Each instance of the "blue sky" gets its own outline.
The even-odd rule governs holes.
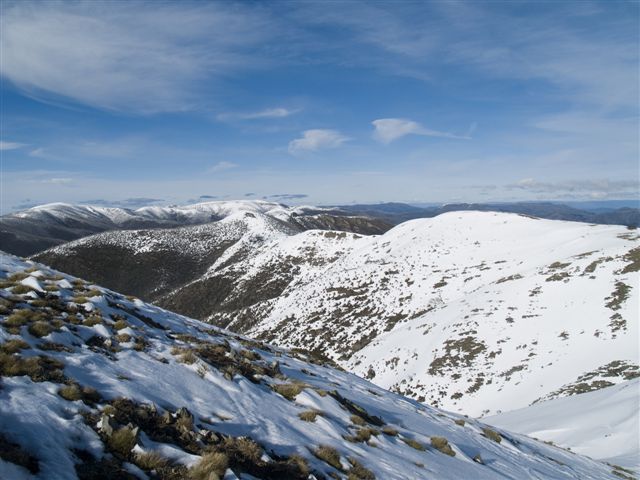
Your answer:
[[[638,198],[639,183],[638,2],[256,2],[3,2],[1,14],[2,57],[0,61],[1,95],[2,212],[51,201],[88,202],[134,206],[152,203],[181,203],[206,198],[266,198],[317,204],[390,201],[421,202],[612,199]]]

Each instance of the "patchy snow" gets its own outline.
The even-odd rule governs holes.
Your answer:
[[[143,410],[175,418],[183,406],[193,415],[198,441],[204,442],[209,432],[231,437],[250,436],[271,459],[295,453],[303,457],[316,477],[330,473],[346,479],[348,458],[356,459],[380,479],[434,478],[513,479],[533,478],[556,479],[594,479],[617,478],[608,465],[497,428],[501,442],[491,440],[483,423],[434,409],[381,388],[322,362],[310,363],[306,356],[264,345],[139,301],[130,301],[117,293],[64,276],[75,290],[40,295],[36,304],[28,297],[12,293],[11,284],[0,290],[3,308],[0,318],[0,346],[19,337],[31,347],[4,356],[22,361],[44,355],[62,364],[66,382],[96,389],[96,401],[65,400],[59,393],[62,386],[56,376],[43,382],[5,372],[0,389],[0,434],[38,460],[40,471],[36,478],[59,479],[75,478],[75,466],[81,463],[76,448],[99,460],[108,448],[95,429],[95,415],[120,396],[141,404],[156,406]],[[42,338],[31,335],[29,326],[9,322],[10,316],[26,309],[44,314],[56,332]],[[194,454],[174,452],[182,443],[150,441],[151,431],[144,431],[136,441],[140,448],[173,453],[184,459]],[[360,429],[353,422],[347,408],[356,408],[375,433],[367,443],[347,439]],[[336,448],[345,467],[340,472],[311,453],[321,444]],[[7,279],[12,273],[23,272],[33,264],[2,254],[0,265],[1,276]],[[114,319],[124,320],[135,333],[137,349],[131,347],[132,342],[120,342]],[[93,309],[77,308],[70,303],[71,295],[97,288],[102,294],[87,298]],[[445,455],[430,445],[435,435],[446,438],[456,456]],[[300,381],[299,393],[288,399],[273,390],[279,385],[287,385]],[[97,317],[110,338],[100,339],[90,335],[93,327],[83,324]],[[298,415],[311,407],[322,412],[315,422],[303,422]],[[44,268],[40,281],[47,287],[58,281],[58,273]],[[227,353],[216,362],[197,349],[221,348]],[[180,361],[181,347],[198,352],[193,362]],[[5,460],[0,461],[0,472],[11,474],[19,471]],[[251,478],[246,471],[227,472],[228,477]],[[381,423],[398,431],[396,435],[379,432]],[[230,372],[221,366],[226,362],[244,369]],[[21,469],[15,478],[33,478]],[[135,462],[132,455],[122,466],[134,471],[127,463]],[[405,443],[412,441],[419,442],[420,450]],[[251,371],[264,372],[253,378]],[[237,465],[230,470],[243,469]]]

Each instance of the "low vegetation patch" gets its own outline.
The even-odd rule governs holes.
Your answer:
[[[197,464],[189,470],[189,478],[193,480],[217,480],[222,478],[229,464],[229,459],[226,454],[219,452],[211,452],[203,455],[199,463]]]
[[[8,440],[4,435],[0,433],[0,458],[5,461],[23,467],[28,470],[31,474],[35,474],[39,473],[40,469],[38,460],[27,452],[19,445]]]
[[[348,480],[375,480],[375,476],[372,471],[366,468],[357,460],[355,458],[349,457],[348,460],[351,466],[348,472]]]
[[[426,447],[421,443],[413,439],[408,438],[404,437],[401,437],[402,441],[409,446],[419,451],[425,451]]]
[[[272,389],[276,392],[284,397],[289,401],[293,401],[298,394],[302,392],[306,385],[302,383],[287,383],[283,384],[276,384],[272,385]]]
[[[502,439],[502,436],[497,432],[485,426],[482,430],[484,436],[494,441],[494,442],[501,443]]]
[[[451,447],[447,439],[439,436],[435,436],[430,439],[431,446],[442,453],[451,456],[455,456],[455,451]]]
[[[300,412],[298,415],[299,418],[304,421],[309,422],[315,422],[318,415],[322,416],[322,412],[321,412],[317,410],[306,410],[308,411]]]
[[[341,457],[339,452],[334,448],[330,446],[326,445],[321,445],[313,451],[314,455],[336,469],[342,471],[343,468],[340,459]]]

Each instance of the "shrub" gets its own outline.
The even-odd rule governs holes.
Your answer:
[[[108,445],[110,449],[124,457],[128,457],[131,451],[134,447],[136,443],[136,436],[132,428],[125,426],[113,432],[111,436],[108,439]]]
[[[219,452],[211,452],[203,455],[199,463],[192,467],[189,471],[189,478],[193,480],[219,480],[224,475],[228,465],[229,460],[226,454]]]
[[[128,327],[128,324],[126,320],[120,319],[115,322],[114,321],[113,328],[117,331],[118,331]]]
[[[278,384],[272,385],[272,389],[287,399],[291,401],[295,400],[295,397],[304,389],[305,385],[301,383],[288,383],[286,384]]]
[[[47,323],[43,321],[37,321],[29,325],[28,330],[30,334],[34,336],[39,338],[44,337],[50,334],[54,329]]]
[[[455,456],[455,453],[451,447],[447,439],[443,437],[435,436],[431,438],[431,446],[441,452],[447,455],[451,456]]]
[[[189,365],[195,363],[198,359],[198,358],[192,350],[186,350],[178,359],[178,361],[182,363],[189,364]]]
[[[19,284],[15,286],[11,289],[12,293],[19,295],[24,294],[25,294],[33,290],[33,288],[27,285],[21,284]]]
[[[413,439],[405,438],[403,436],[402,441],[409,446],[417,450],[422,451],[426,450],[425,446],[421,443]]]
[[[82,399],[82,392],[80,388],[77,384],[73,384],[62,387],[58,392],[59,395],[66,400],[71,401],[76,401]]]
[[[356,431],[355,435],[349,436],[345,436],[345,439],[351,442],[368,442],[372,436],[376,436],[380,433],[377,430],[369,427],[364,427],[366,428],[361,428]]]
[[[234,461],[234,463],[250,463],[255,464],[259,462],[262,456],[262,448],[253,440],[247,437],[238,437],[236,438],[230,437],[224,440],[223,447],[222,447]]]
[[[363,426],[367,425],[366,424],[366,421],[361,417],[357,415],[352,415],[350,418],[351,422],[356,425]]]
[[[315,410],[308,410],[299,413],[298,416],[301,420],[308,422],[315,422],[318,415],[322,415],[322,412]]]
[[[0,353],[0,374],[4,376],[19,376],[28,375],[34,382],[49,381],[60,383],[64,380],[64,376],[61,370],[64,365],[59,361],[49,357],[40,356],[24,358],[18,355],[9,355],[4,353]]]
[[[497,432],[485,426],[482,430],[483,434],[488,438],[498,443],[502,442],[502,436]]]
[[[137,452],[134,457],[134,463],[139,467],[143,469],[148,471],[160,469],[169,466],[170,462],[166,458],[162,457],[159,453],[152,451],[146,452]]]
[[[85,326],[91,327],[100,324],[102,324],[103,321],[101,316],[94,314],[92,314],[81,323]]]
[[[340,455],[338,451],[334,448],[330,446],[324,445],[320,445],[317,449],[312,452],[317,457],[338,470],[342,470],[342,465],[340,459]]]
[[[126,343],[130,341],[131,341],[132,336],[126,333],[122,333],[115,336],[116,340],[121,343]]]
[[[375,480],[375,475],[354,458],[349,457],[348,461],[349,460],[351,467],[348,473],[348,480]]]
[[[398,430],[394,428],[389,426],[386,426],[382,428],[382,432],[386,435],[393,436],[397,436],[399,432],[398,431]]]
[[[465,424],[465,420],[463,419],[457,419],[453,422],[456,424],[460,426],[464,426]]]
[[[4,344],[0,345],[0,351],[9,354],[17,353],[19,351],[23,349],[28,349],[31,347],[26,342],[21,339],[12,339],[5,342]]]

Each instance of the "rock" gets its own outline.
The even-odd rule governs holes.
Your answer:
[[[105,414],[103,414],[97,425],[98,429],[108,437],[112,435],[115,426],[112,418]]]

